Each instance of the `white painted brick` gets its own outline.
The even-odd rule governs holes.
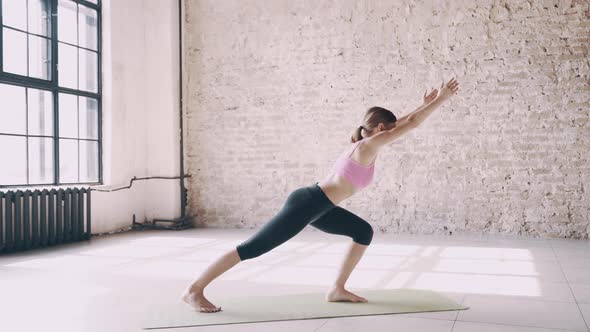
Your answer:
[[[376,161],[376,183],[341,204],[373,224],[375,229],[384,232],[432,233],[505,233],[536,237],[589,238],[590,184],[590,101],[587,4],[573,1],[425,1],[366,1],[211,0],[186,2],[185,50],[186,98],[186,151],[189,180],[189,210],[198,224],[220,227],[257,228],[278,212],[291,190],[322,180],[369,106],[381,105],[401,116],[417,108],[425,88],[440,86],[441,79],[457,75],[461,88],[459,95],[429,118],[425,124],[383,152]]]

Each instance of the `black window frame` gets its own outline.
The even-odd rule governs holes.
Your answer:
[[[4,30],[2,4],[4,0],[0,0],[0,83],[48,91],[52,92],[53,100],[53,163],[54,179],[53,183],[27,184],[16,184],[4,185],[0,183],[0,188],[21,187],[59,186],[70,185],[99,185],[103,183],[102,146],[103,139],[102,134],[102,19],[101,4],[102,0],[98,0],[97,4],[84,0],[67,0],[97,11],[97,93],[93,92],[76,89],[67,88],[59,86],[58,57],[59,44],[58,37],[58,18],[57,13],[59,0],[47,0],[51,7],[51,35],[50,39],[51,49],[51,80],[43,79],[4,72],[3,46]],[[59,93],[66,93],[78,97],[88,97],[97,100],[98,153],[98,182],[60,182],[59,153]],[[38,135],[28,135],[0,133],[5,136],[38,137]],[[29,157],[27,152],[27,182],[29,182]],[[78,136],[77,141],[97,141],[96,139],[83,139]],[[28,57],[29,45],[27,37],[27,67],[29,61]],[[87,49],[75,44],[78,55],[80,49]],[[28,19],[28,0],[21,0],[27,2],[27,21]],[[37,35],[27,31],[23,31],[30,35]],[[5,27],[13,30],[20,31],[11,27]],[[78,153],[78,165],[81,157]],[[78,175],[80,172],[80,167],[78,167]],[[72,45],[67,43],[61,42],[63,44]],[[77,27],[79,30],[79,21]]]

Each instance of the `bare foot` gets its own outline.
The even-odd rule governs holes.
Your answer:
[[[354,294],[345,289],[346,288],[340,287],[335,286],[330,289],[325,298],[329,302],[368,302],[368,300],[360,296]]]
[[[211,313],[221,311],[221,307],[217,307],[205,298],[202,291],[200,292],[195,292],[188,289],[182,297],[182,300],[197,310],[201,312],[207,313]]]

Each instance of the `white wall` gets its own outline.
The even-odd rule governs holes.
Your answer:
[[[466,1],[252,0],[186,1],[186,151],[186,166],[192,176],[189,182],[189,210],[198,225],[245,228],[259,228],[278,212],[290,192],[324,178],[370,106],[384,106],[400,117],[420,106],[425,88],[440,87],[441,81],[456,76],[461,86],[458,94],[417,129],[382,151],[377,160],[373,184],[340,205],[370,222],[376,231],[396,233],[506,233],[537,237],[590,238],[590,148],[590,107],[587,3],[567,1],[567,5],[537,1]]]
[[[125,186],[133,176],[179,176],[179,167],[178,38],[178,8],[176,0],[103,0],[103,169],[105,188]],[[100,233],[129,227],[134,213],[139,222],[156,218],[171,219],[180,217],[180,201],[179,180],[156,180],[135,181],[131,189],[108,193],[92,192],[92,233]]]

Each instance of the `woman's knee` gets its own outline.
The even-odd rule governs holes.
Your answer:
[[[360,244],[369,246],[372,241],[373,236],[374,232],[372,227],[368,222],[364,221],[358,225],[357,229],[353,238],[353,241]]]
[[[237,251],[241,261],[252,259],[262,255],[263,254],[269,251],[268,249],[261,246],[260,245],[256,246],[249,242],[244,242],[236,246]]]

